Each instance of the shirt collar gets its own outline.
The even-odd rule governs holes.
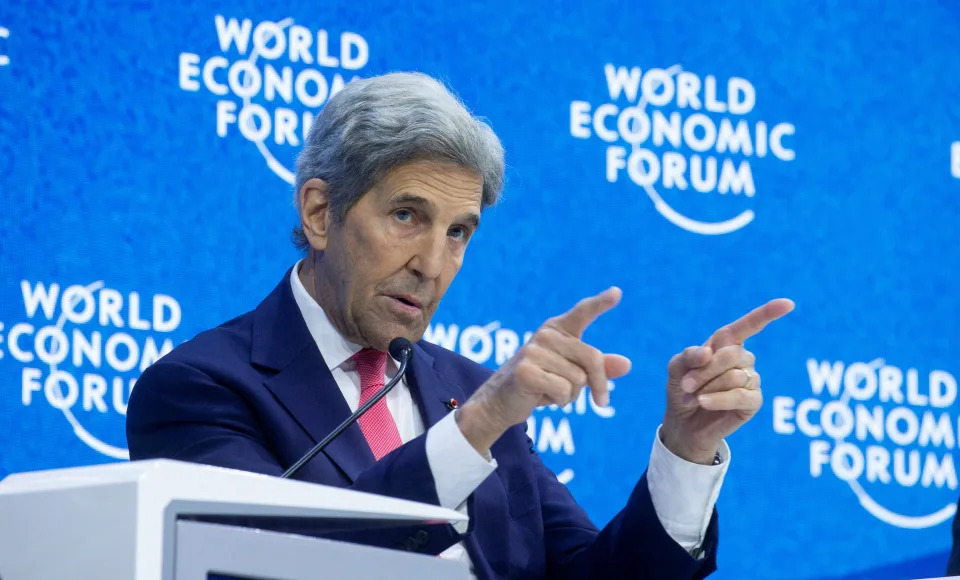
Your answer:
[[[295,300],[310,333],[316,343],[322,357],[330,370],[343,366],[345,371],[355,367],[352,357],[363,348],[351,342],[342,336],[332,324],[322,308],[307,291],[298,276],[303,260],[299,260],[292,269],[290,281]],[[387,356],[387,374],[391,376],[395,373],[399,365],[392,357]]]

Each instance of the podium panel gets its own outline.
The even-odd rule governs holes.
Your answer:
[[[381,580],[385,578],[411,578],[465,580],[470,578],[467,568],[463,564],[434,557],[317,538],[201,522],[181,521],[177,523],[176,559],[174,579],[179,580],[313,580],[320,578],[331,580]]]
[[[443,579],[468,578],[468,570],[462,563],[441,560],[436,557],[315,537],[327,530],[378,530],[436,526],[468,519],[454,510],[361,492],[221,468],[164,460],[154,460],[10,475],[0,483],[0,580],[46,580],[57,578],[108,580],[205,580],[219,577],[267,580],[318,578],[386,578],[413,576]]]

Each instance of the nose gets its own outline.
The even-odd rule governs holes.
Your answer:
[[[447,258],[446,251],[446,232],[439,232],[434,235],[423,236],[417,250],[409,263],[409,267],[418,278],[430,280],[438,278],[443,270],[444,262]]]

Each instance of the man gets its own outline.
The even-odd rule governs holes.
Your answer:
[[[586,384],[598,405],[608,404],[607,380],[627,374],[631,361],[619,355],[603,353],[580,340],[586,326],[620,301],[620,291],[612,287],[545,323],[519,351],[495,373],[421,339],[435,309],[461,265],[468,242],[480,222],[482,210],[496,202],[503,184],[503,150],[496,136],[440,84],[422,74],[394,74],[352,82],[331,99],[315,121],[297,165],[295,200],[301,223],[294,236],[307,253],[257,309],[181,345],[144,372],[129,402],[127,430],[131,459],[165,457],[279,475],[397,373],[397,363],[384,353],[395,336],[416,342],[410,368],[402,383],[303,469],[300,479],[446,506],[470,513],[470,529],[419,530],[396,538],[398,547],[464,560],[478,578],[702,577],[714,570],[718,528],[713,505],[730,458],[722,439],[750,418],[761,405],[760,380],[744,340],[793,308],[788,300],[773,301],[715,333],[703,346],[688,348],[669,361],[667,409],[652,452],[650,465],[621,512],[600,532],[538,457],[525,433],[525,420],[538,405],[569,403]],[[450,399],[465,402],[452,413]]]

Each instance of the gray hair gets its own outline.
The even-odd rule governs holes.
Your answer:
[[[327,183],[327,198],[335,221],[342,222],[348,211],[366,192],[392,169],[409,162],[423,160],[451,162],[473,171],[483,179],[481,207],[485,208],[498,202],[504,180],[504,153],[500,141],[486,122],[470,113],[459,99],[437,80],[420,73],[391,73],[380,76],[352,81],[328,101],[312,124],[303,149],[297,158],[294,201],[299,210],[299,191],[309,179],[318,178]],[[300,249],[308,246],[302,228],[296,227],[293,234],[294,241]]]

